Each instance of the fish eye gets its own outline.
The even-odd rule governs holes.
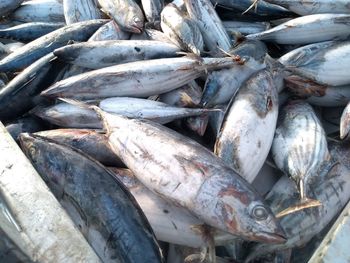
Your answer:
[[[268,217],[268,213],[264,206],[260,205],[258,205],[254,207],[252,211],[252,216],[257,220],[266,220]]]

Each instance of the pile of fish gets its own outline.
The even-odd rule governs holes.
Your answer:
[[[90,246],[92,255],[85,262],[211,262],[307,262],[311,254],[302,254],[299,248],[317,242],[350,199],[350,103],[350,38],[350,0],[212,0],[175,0],[171,3],[160,0],[1,0],[0,5],[0,119]],[[16,210],[6,198],[6,192],[0,183],[0,262],[44,262],[33,256],[46,249],[27,230],[30,226],[16,223]],[[31,241],[33,245],[20,248],[13,238],[20,235]],[[64,262],[77,262],[77,257],[67,252]],[[3,233],[3,225],[14,231]]]

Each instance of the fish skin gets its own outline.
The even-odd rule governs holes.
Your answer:
[[[249,262],[256,257],[276,251],[280,251],[285,249],[304,246],[314,236],[327,226],[335,216],[339,213],[349,200],[350,196],[350,185],[349,146],[343,147],[339,144],[330,143],[329,148],[333,159],[340,162],[331,169],[321,170],[317,179],[312,182],[312,197],[322,202],[322,206],[299,211],[285,216],[279,219],[288,239],[286,243],[281,245],[277,245],[255,244],[245,262]],[[277,213],[285,208],[298,201],[299,196],[293,183],[284,175],[273,187],[267,196],[266,200],[270,205],[274,213]]]
[[[102,18],[98,8],[97,9],[97,4],[95,0],[63,0],[63,10],[66,23],[68,25],[79,22],[90,20],[98,19]]]
[[[194,141],[163,126],[152,122],[128,119],[115,115],[111,115],[100,110],[96,109],[103,120],[109,141],[113,151],[118,155],[125,164],[146,187],[175,204],[185,207],[207,224],[249,240],[259,240],[265,242],[284,242],[283,235],[274,216],[264,204],[259,196],[248,183],[211,152],[201,145]],[[257,207],[266,217],[258,222],[252,210],[256,211]]]
[[[89,41],[94,41],[113,40],[128,40],[130,37],[130,33],[125,31],[121,30],[117,24],[116,24],[113,20],[109,22],[100,27],[89,39]]]
[[[230,21],[222,21],[223,25],[228,33],[229,34],[233,31],[237,31],[244,35],[259,33],[269,29],[271,25],[267,22],[250,22],[238,21],[234,21],[228,20]]]
[[[215,144],[214,151],[222,160],[250,183],[254,180],[265,161],[271,148],[272,143],[278,116],[278,95],[276,86],[274,82],[273,75],[269,69],[263,69],[256,73],[247,80],[240,89],[228,107],[218,136]]]
[[[293,15],[293,13],[278,5],[274,5],[267,2],[268,1],[259,0],[257,3],[256,10],[254,7],[253,9],[248,11],[248,14],[256,14],[260,16],[273,16],[286,17]],[[215,4],[219,5],[224,7],[231,8],[244,12],[254,3],[254,0],[215,0]]]
[[[106,13],[113,18],[115,22],[119,25],[122,30],[129,32],[141,34],[144,26],[144,16],[140,7],[132,0],[97,0],[99,4]]]
[[[305,16],[306,15],[326,13],[340,13],[338,14],[350,13],[350,8],[349,1],[345,0],[336,0],[332,1],[324,0],[311,0],[307,1],[297,0],[263,0],[269,3],[277,5],[284,7],[293,12],[299,15]]]
[[[164,262],[157,241],[149,224],[142,211],[130,193],[121,182],[115,179],[109,170],[96,161],[85,155],[80,151],[70,147],[62,145],[36,135],[22,134],[20,140],[22,148],[48,186],[101,259],[105,262]]]
[[[25,132],[30,133],[36,132],[47,129],[48,125],[38,118],[31,116],[26,117],[20,118],[12,122],[8,123],[7,123],[5,127],[12,137],[13,139],[17,141],[20,134]]]
[[[340,125],[340,139],[343,140],[347,140],[349,139],[350,125],[350,103],[348,103],[346,107],[345,107],[341,116]]]
[[[2,121],[6,120],[10,120],[20,116],[29,110],[37,104],[37,96],[46,86],[51,84],[50,80],[52,77],[49,73],[53,65],[50,61],[54,59],[54,55],[50,53],[35,62],[24,70],[8,83],[5,87],[0,90],[0,118]]]
[[[160,58],[175,57],[179,55],[175,54],[181,50],[177,46],[157,41],[137,40],[108,40],[106,41],[92,41],[74,44],[62,47],[53,51],[58,58],[66,62],[82,67],[93,69],[98,69],[119,64],[136,61]]]
[[[289,67],[290,71],[293,73],[309,79],[322,85],[337,86],[345,85],[350,84],[350,75],[348,74],[347,67],[350,63],[350,44],[349,40],[344,42],[340,42],[336,44],[320,50],[310,57],[301,65]]]
[[[161,11],[163,10],[164,4],[164,0],[141,0],[142,5],[147,21],[152,24],[159,23],[161,18]]]
[[[307,44],[332,40],[343,40],[349,37],[350,33],[350,15],[346,14],[315,14],[296,18],[263,32],[255,34],[251,34],[246,36],[247,39],[251,39],[269,41],[280,44]]]
[[[209,107],[229,102],[230,100],[248,78],[256,72],[266,67],[264,60],[267,50],[266,46],[261,41],[246,41],[239,45],[229,53],[240,56],[245,62],[228,69],[223,69],[219,71],[214,71],[209,74],[208,75],[204,88],[203,95],[200,104],[205,107]]]
[[[215,56],[223,55],[221,49],[228,52],[234,44],[230,39],[223,25],[212,4],[209,0],[184,0],[190,18],[197,22],[200,29],[202,33],[203,40],[206,47],[209,51],[211,55],[217,55]]]
[[[58,23],[38,22],[34,22],[30,23],[26,23],[22,24],[12,27],[4,29],[0,29],[0,38],[7,38],[25,42],[32,41],[47,34],[64,26],[66,24],[62,23]]]
[[[15,71],[26,67],[41,57],[46,55],[54,50],[67,44],[69,40],[82,41],[86,40],[102,25],[108,21],[106,20],[91,20],[77,23],[61,28],[43,36],[29,43],[18,49],[0,61],[0,71]]]
[[[58,129],[54,130],[51,130],[36,132],[35,135],[55,141],[61,144],[65,144],[72,147],[80,150],[94,159],[100,162],[104,165],[108,166],[123,167],[124,165],[120,159],[115,155],[108,144],[107,137],[101,132],[97,130],[83,129]]]
[[[330,161],[330,155],[328,150],[325,132],[320,122],[312,108],[308,103],[301,101],[290,101],[281,111],[279,124],[276,130],[272,146],[272,156],[278,168],[293,179],[298,186],[302,199],[307,196],[311,189],[309,186],[311,180],[318,177],[318,172],[323,163]],[[302,184],[303,188],[299,185]]]
[[[183,16],[180,10],[174,4],[170,3],[164,7],[161,13],[161,26],[162,30],[176,45],[180,46],[183,50],[191,52],[198,55],[203,51],[203,40],[201,32],[196,22]]]
[[[13,12],[15,9],[19,7],[24,0],[1,0],[0,3],[0,17],[6,16]]]
[[[180,87],[202,75],[208,70],[229,67],[236,63],[230,58],[204,58],[199,60],[196,58],[183,57],[179,58],[169,58],[132,62],[92,71],[63,80],[56,83],[41,93],[42,96],[54,98],[61,97],[65,98],[88,99],[93,99],[119,96],[142,97],[147,97],[167,92]]]
[[[18,21],[25,22],[53,22],[64,23],[65,21],[63,9],[62,1],[54,0],[32,0],[30,1],[26,1],[18,8],[11,14],[11,19]]]

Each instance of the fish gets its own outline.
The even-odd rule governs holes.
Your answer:
[[[223,56],[222,50],[228,52],[235,43],[231,41],[221,21],[212,4],[209,0],[184,0],[186,8],[190,18],[197,22],[202,34],[203,40],[206,47],[211,55],[216,56]]]
[[[148,119],[163,124],[168,123],[177,119],[195,116],[200,116],[210,111],[209,109],[193,108],[184,108],[171,106],[161,102],[145,99],[122,97],[117,97],[113,98],[109,98],[96,102],[92,102],[93,105],[97,105],[102,109],[112,114],[124,116],[129,118]],[[31,113],[49,122],[62,127],[81,128],[102,128],[102,124],[96,113],[92,109],[87,109],[85,105],[78,102],[65,99],[68,103],[61,103],[43,108],[39,107],[32,110]]]
[[[58,23],[38,22],[33,22],[29,23],[25,23],[8,28],[4,29],[0,29],[0,38],[4,38],[15,39],[15,40],[27,42],[32,41],[62,27],[66,24],[62,23]]]
[[[27,23],[32,22],[43,22],[60,23],[64,23],[65,21],[62,1],[56,0],[31,0],[23,2],[12,14],[10,18],[14,20],[23,22]]]
[[[216,105],[228,103],[246,80],[256,72],[266,67],[264,59],[267,52],[266,46],[261,41],[246,41],[231,51],[231,53],[239,56],[244,62],[228,69],[223,69],[219,71],[214,71],[209,74],[206,81],[200,104],[205,107],[210,107]]]
[[[167,92],[180,87],[204,74],[207,71],[233,66],[236,62],[231,58],[206,58],[200,59],[188,57],[181,57],[179,58],[167,58],[132,62],[91,71],[57,82],[41,93],[42,96],[53,98],[61,97],[64,98],[71,98],[84,100],[91,99],[105,98],[118,96],[141,97],[147,97]]]
[[[22,69],[28,66],[38,59],[48,54],[58,48],[63,46],[67,44],[69,40],[82,41],[86,40],[102,25],[108,21],[106,20],[91,20],[87,21],[81,22],[66,26],[43,36],[23,46],[1,60],[0,61],[0,71],[4,72],[9,71],[14,71]]]
[[[177,46],[157,41],[143,40],[108,40],[104,41],[91,41],[69,45],[55,50],[52,52],[61,60],[82,67],[93,69],[98,69],[124,63],[142,60],[146,60],[160,58],[174,57],[178,56],[177,54],[180,50]]]
[[[320,200],[322,206],[301,210],[297,212],[289,214],[281,218],[280,221],[288,239],[286,243],[278,245],[255,244],[244,262],[249,262],[258,256],[290,248],[301,247],[305,245],[313,237],[325,228],[331,221],[342,209],[346,204],[350,198],[349,155],[349,147],[336,147],[332,142],[329,146],[332,157],[338,163],[334,165],[329,170],[329,167],[321,168],[320,174],[318,175],[318,179],[313,181],[311,186],[313,198]],[[270,204],[272,210],[276,213],[298,201],[299,196],[292,182],[284,175],[273,187],[265,200]]]
[[[325,163],[331,162],[331,158],[327,145],[326,134],[319,120],[311,106],[305,102],[296,100],[297,101],[291,101],[284,106],[280,116],[280,121],[276,129],[275,135],[272,146],[272,156],[276,164],[276,166],[295,181],[300,194],[300,202],[306,206],[310,204],[322,205],[317,200],[313,200],[308,197],[308,193],[312,191],[309,185],[313,178],[317,178],[321,166]]]
[[[158,240],[171,243],[195,248],[205,246],[207,243],[209,238],[214,238],[216,244],[220,244],[235,237],[229,234],[212,229],[204,224],[204,222],[195,217],[187,210],[171,203],[162,198],[147,188],[139,181],[138,181],[130,170],[121,168],[109,167],[115,177],[116,177],[127,187],[138,203],[149,221],[153,229]]]
[[[293,12],[297,14],[302,16],[314,14],[332,13],[339,14],[350,13],[349,1],[345,0],[336,0],[332,1],[324,0],[311,0],[307,1],[293,0],[263,0],[269,3],[277,5],[284,7]]]
[[[63,10],[66,23],[68,25],[79,22],[90,20],[98,19],[102,18],[98,8],[97,9],[97,4],[95,0],[63,0]]]
[[[308,58],[306,62],[296,66],[287,67],[291,72],[292,74],[300,76],[313,81],[321,85],[338,86],[350,84],[350,77],[347,73],[347,66],[350,61],[349,53],[350,53],[350,41],[343,41],[324,49],[320,49],[316,54]]]
[[[267,22],[252,22],[238,21],[234,21],[228,20],[230,21],[222,21],[223,25],[228,33],[229,34],[233,31],[237,31],[244,35],[259,33],[269,29],[271,25]]]
[[[145,14],[145,16],[148,22],[154,25],[159,24],[161,19],[161,11],[163,10],[164,6],[164,0],[141,0],[143,10]]]
[[[214,153],[224,161],[226,165],[231,167],[246,180],[250,183],[254,180],[265,161],[271,148],[277,122],[278,112],[278,95],[272,72],[268,69],[264,69],[257,72],[246,81],[232,100],[227,109],[225,115],[222,125],[214,146]]]
[[[144,24],[144,16],[140,7],[132,0],[97,0],[103,11],[114,19],[115,22],[119,25],[121,29],[128,32],[140,34],[142,32]]]
[[[120,159],[114,153],[110,148],[107,138],[102,131],[89,129],[66,129],[44,130],[41,129],[41,131],[27,131],[37,135],[41,137],[46,138],[59,143],[67,145],[82,151],[83,152],[94,159],[107,166],[124,167],[124,165]]]
[[[128,40],[130,37],[130,33],[122,30],[119,27],[113,20],[101,26],[89,39],[89,41],[94,41],[113,40]]]
[[[1,59],[5,57],[12,52],[7,46],[1,43],[0,44],[0,59]]]
[[[349,138],[350,124],[350,104],[348,103],[344,109],[342,115],[341,114],[340,127],[340,139],[343,140],[347,139]]]
[[[39,136],[23,133],[20,137],[21,147],[43,179],[78,228],[103,262],[164,262],[158,243],[145,216],[133,197],[120,181],[115,179],[108,170],[98,162],[85,155],[80,151],[66,145],[62,145]]]
[[[41,178],[2,124],[0,124],[1,135],[0,148],[7,151],[0,160],[1,173],[0,180],[0,215],[1,229],[23,253],[27,255],[32,262],[87,262],[94,263],[101,262],[98,257],[71,220],[53,195],[49,190]],[[32,206],[35,202],[36,206]]]
[[[2,0],[0,3],[0,16],[2,17],[6,16],[10,14],[24,2],[24,0]]]
[[[55,57],[51,52],[49,54],[36,61],[11,80],[7,85],[0,90],[0,118],[2,121],[9,120],[19,117],[39,103],[40,101],[39,93],[52,83],[51,82],[54,75],[50,74],[56,72],[58,68],[53,69]]]
[[[346,14],[315,14],[313,15],[303,16],[288,21],[282,24],[260,33],[252,34],[246,36],[247,39],[256,40],[262,40],[282,44],[308,44],[325,41],[334,40],[343,40],[348,38],[350,34],[350,15]]]
[[[28,117],[23,117],[9,123],[7,123],[5,127],[12,137],[16,142],[20,133],[30,132],[31,133],[36,132],[47,129],[49,125],[38,118],[31,116],[26,116]]]
[[[177,7],[177,6],[171,3],[164,7],[161,13],[161,26],[162,30],[176,45],[180,46],[183,50],[191,52],[199,56],[202,51],[203,53],[203,40],[201,32],[196,22],[192,20],[185,17]]]
[[[283,234],[280,230],[278,222],[259,196],[251,186],[232,169],[224,164],[217,156],[198,143],[163,126],[150,121],[131,119],[116,115],[109,114],[95,107],[95,109],[102,119],[111,148],[140,181],[148,188],[169,201],[188,209],[195,215],[209,225],[244,239],[279,243],[284,242]]]

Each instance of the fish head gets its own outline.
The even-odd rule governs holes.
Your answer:
[[[125,25],[127,25],[127,31],[129,31],[133,33],[140,34],[142,33],[144,25],[144,17],[141,11],[142,10],[134,10],[134,12],[129,12],[126,14],[125,21]]]
[[[40,136],[26,133],[22,133],[19,137],[20,144],[23,151],[27,157],[31,162],[44,181],[50,186],[50,190],[54,193],[55,196],[63,196],[63,187],[65,183],[65,178],[61,175],[65,173],[61,170],[66,168],[64,167],[60,167],[60,162],[56,158],[56,152],[54,148],[50,147],[52,142]]]

